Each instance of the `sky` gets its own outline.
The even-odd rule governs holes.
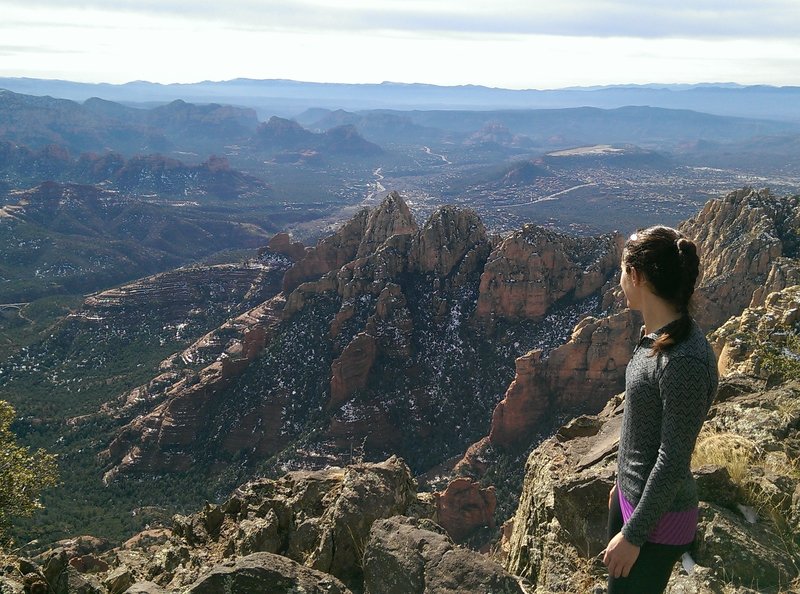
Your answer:
[[[800,0],[335,0],[0,0],[0,77],[29,77],[117,83],[139,80],[165,83],[246,78],[358,83],[413,82],[446,85],[472,84],[519,89],[540,89],[611,84],[734,82],[742,84],[800,85]]]

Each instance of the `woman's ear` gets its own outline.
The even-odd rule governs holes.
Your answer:
[[[634,267],[630,265],[628,273],[631,278],[632,283],[634,286],[638,286],[644,282],[643,275]]]

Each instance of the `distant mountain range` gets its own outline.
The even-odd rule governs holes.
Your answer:
[[[346,123],[354,126],[367,140],[385,145],[407,141],[413,143],[453,141],[469,144],[490,143],[521,147],[572,147],[607,143],[634,144],[662,149],[700,139],[717,140],[721,142],[742,142],[757,136],[773,136],[800,133],[800,124],[759,119],[720,116],[686,110],[629,106],[612,109],[582,108],[480,111],[476,110],[415,110],[411,111],[379,110],[353,112],[313,109],[298,115],[296,120],[311,129],[324,130],[329,126]]]
[[[800,87],[742,86],[731,83],[714,83],[691,85],[622,85],[544,90],[513,90],[472,85],[450,86],[392,83],[364,84],[316,83],[277,79],[267,80],[237,79],[226,81],[206,81],[188,84],[161,84],[138,81],[115,85],[26,78],[0,78],[0,87],[20,93],[58,97],[81,101],[94,97],[127,103],[162,104],[178,99],[200,103],[223,103],[255,108],[263,120],[271,115],[292,116],[312,107],[353,110],[364,109],[456,109],[465,110],[532,109],[579,107],[615,108],[632,105],[695,110],[714,114],[762,118],[800,122]]]
[[[269,121],[260,125],[257,130],[252,142],[255,147],[269,152],[292,151],[311,151],[332,154],[342,154],[360,156],[368,156],[380,154],[382,150],[379,146],[364,139],[352,124],[345,124],[330,128],[321,133],[315,133],[304,128],[295,121],[273,116]]]
[[[313,151],[325,157],[343,155],[349,157],[370,156],[382,153],[380,147],[363,139],[351,124],[331,128],[320,134],[306,130],[295,122],[275,117],[260,125],[255,110],[218,104],[192,104],[179,99],[158,107],[136,108],[97,98],[90,98],[81,103],[71,100],[21,94],[0,89],[0,140],[26,146],[36,150],[55,145],[74,153],[115,151],[127,155],[174,152],[197,160],[200,155],[220,154],[227,149],[237,152],[242,146],[264,156],[289,151]]]
[[[55,181],[82,184],[100,184],[105,188],[138,195],[156,195],[165,199],[234,200],[243,199],[264,201],[273,197],[268,184],[257,177],[232,169],[225,158],[211,156],[206,162],[195,165],[188,165],[178,160],[158,155],[143,155],[125,159],[120,153],[108,152],[103,154],[85,153],[74,159],[64,147],[49,145],[38,151],[9,142],[0,140],[0,179],[18,186],[36,185],[42,181]]]

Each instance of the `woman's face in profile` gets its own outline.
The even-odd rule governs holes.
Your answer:
[[[625,264],[626,254],[624,251],[621,263],[621,270],[620,285],[626,297],[630,309],[638,309],[638,287],[635,286],[631,273],[635,274],[634,269]]]

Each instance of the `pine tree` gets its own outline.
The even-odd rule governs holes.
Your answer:
[[[13,517],[30,516],[36,510],[42,508],[39,497],[43,490],[58,485],[57,465],[55,457],[41,449],[31,453],[29,449],[17,443],[15,435],[10,428],[15,416],[14,408],[7,402],[0,400],[0,547],[10,543],[9,531]]]

